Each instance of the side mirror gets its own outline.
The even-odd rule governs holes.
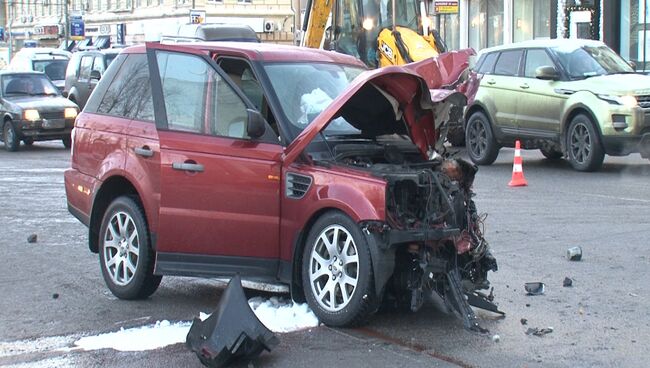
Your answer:
[[[247,117],[246,132],[249,137],[253,139],[259,138],[263,136],[266,130],[266,125],[265,120],[261,114],[257,110],[247,109]]]
[[[97,80],[97,81],[101,79],[101,74],[100,72],[96,70],[92,70],[90,73],[90,79],[93,80]]]
[[[536,69],[535,75],[537,79],[544,80],[558,80],[559,76],[556,70],[553,66],[541,66]]]

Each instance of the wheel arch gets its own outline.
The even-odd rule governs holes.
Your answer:
[[[109,205],[116,198],[125,195],[132,196],[141,207],[142,201],[138,192],[133,184],[126,178],[122,176],[113,176],[105,180],[94,196],[89,225],[89,249],[94,253],[98,253],[99,241],[101,222],[105,212]]]
[[[562,120],[560,141],[563,153],[566,154],[567,153],[568,139],[568,130],[571,123],[574,118],[578,115],[583,114],[587,116],[591,121],[598,134],[598,143],[602,145],[602,132],[600,126],[597,122],[594,114],[589,107],[583,104],[578,104],[565,114],[564,120]]]

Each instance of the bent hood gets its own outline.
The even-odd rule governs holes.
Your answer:
[[[302,153],[309,143],[335,119],[341,116],[366,136],[376,136],[390,134],[408,134],[423,156],[427,157],[433,152],[437,137],[434,121],[434,107],[427,83],[421,76],[405,66],[391,66],[362,73],[325,109],[291,143],[285,150],[283,158],[286,164],[290,164]],[[418,63],[429,63],[431,68],[435,67],[434,59]],[[405,125],[400,122],[401,117]]]

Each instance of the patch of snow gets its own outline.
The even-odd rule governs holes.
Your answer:
[[[274,332],[284,333],[318,326],[319,322],[317,318],[306,303],[302,304],[295,303],[290,299],[274,296],[268,299],[258,297],[250,298],[249,303],[250,307],[255,313],[259,320],[269,329]]]
[[[30,340],[22,340],[7,342],[0,342],[0,357],[7,357],[30,353],[44,352],[65,347],[71,344],[79,336],[55,336],[53,337],[46,337]]]
[[[63,368],[74,367],[77,365],[67,357],[56,357],[37,361],[21,363],[16,364],[7,366],[4,368],[40,368],[44,367],[53,368]]]
[[[82,338],[75,342],[76,346],[84,350],[93,350],[109,348],[120,351],[139,351],[152,350],[179,343],[185,342],[187,334],[192,322],[183,322],[171,323],[167,320],[159,321],[154,325],[128,329],[121,329],[116,332],[108,333],[95,336],[90,336]]]

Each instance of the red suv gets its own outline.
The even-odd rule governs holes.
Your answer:
[[[109,289],[121,299],[146,298],[156,290],[163,275],[218,277],[240,274],[244,279],[289,285],[294,301],[307,301],[322,322],[335,326],[359,323],[376,310],[382,301],[415,310],[421,306],[425,293],[437,292],[462,315],[469,328],[476,325],[464,294],[476,296],[478,289],[487,288],[486,272],[497,267],[482,236],[470,189],[476,168],[462,160],[442,159],[434,148],[439,131],[433,119],[450,101],[433,102],[425,79],[411,70],[437,65],[431,61],[415,64],[416,68],[391,67],[367,72],[359,60],[333,52],[278,45],[243,43],[196,43],[176,46],[153,43],[126,49],[111,64],[76,121],[71,168],[64,173],[69,211],[89,227],[89,249],[99,254],[101,269]]]

